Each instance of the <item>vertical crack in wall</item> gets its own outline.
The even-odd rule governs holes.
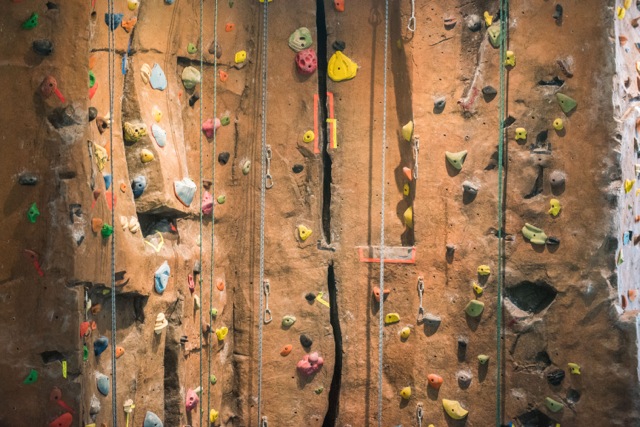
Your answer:
[[[335,278],[333,263],[330,263],[328,269],[328,285],[330,308],[330,322],[332,327],[335,344],[335,359],[334,368],[331,385],[329,393],[329,404],[325,418],[323,423],[323,427],[335,427],[339,411],[340,392],[342,372],[342,337],[338,313],[337,296],[337,284]]]

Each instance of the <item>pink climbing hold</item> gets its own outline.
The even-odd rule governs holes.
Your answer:
[[[207,191],[205,191],[202,198],[202,213],[205,215],[211,215],[213,211],[213,198],[211,194]]]
[[[62,399],[62,393],[60,389],[60,388],[54,386],[50,394],[50,401],[56,403],[65,410],[73,414],[75,411],[65,403]]]
[[[71,413],[68,412],[63,414],[57,418],[49,424],[49,427],[69,427],[72,425],[73,421],[73,417]]]
[[[199,402],[199,398],[195,391],[191,389],[188,389],[186,397],[186,410],[189,412],[195,408]]]
[[[308,48],[297,53],[295,59],[298,71],[302,74],[309,75],[316,71],[317,67],[317,59],[316,52],[312,48]]]
[[[305,354],[302,359],[297,364],[297,368],[300,373],[306,376],[310,376],[317,372],[322,368],[323,364],[323,358],[319,356],[317,352],[314,352],[310,354]]]
[[[188,277],[188,285],[189,291],[193,294],[195,290],[195,283],[194,278],[192,274],[189,274]]]
[[[207,138],[213,138],[214,133],[220,126],[221,128],[221,123],[220,119],[216,118],[214,119],[207,119],[202,125],[202,130]]]
[[[57,96],[61,102],[65,103],[66,102],[65,98],[59,90],[58,87],[57,80],[52,76],[47,76],[43,81],[40,86],[40,90],[41,94],[44,98],[49,98],[53,93]]]

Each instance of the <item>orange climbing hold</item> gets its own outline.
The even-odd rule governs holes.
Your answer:
[[[228,78],[228,73],[222,70],[219,70],[219,75],[220,79],[222,82],[226,82]]]
[[[49,427],[69,427],[72,425],[73,421],[73,417],[71,413],[68,412],[63,414],[57,418],[49,424]]]
[[[334,7],[336,11],[340,12],[344,12],[345,8],[345,0],[334,0]]]
[[[235,28],[235,24],[233,23],[226,23],[225,27],[225,31],[228,32],[230,32],[234,30]]]
[[[373,294],[377,302],[380,302],[380,296],[381,296],[379,287],[374,287],[373,290]],[[384,291],[384,295],[386,296],[390,294],[391,290],[389,289],[385,289]]]
[[[94,315],[98,314],[101,310],[102,308],[101,304],[97,303],[98,304],[92,305],[91,309],[91,313]]]
[[[103,220],[100,218],[92,218],[91,225],[92,223],[92,231],[95,233],[97,233],[101,231],[103,223]]]
[[[115,352],[116,358],[120,358],[125,352],[124,348],[120,346],[117,346],[115,350]]]
[[[128,33],[130,33],[133,29],[137,22],[137,18],[133,16],[133,18],[127,20],[123,20],[121,24],[122,28]]]
[[[91,324],[91,328],[92,330],[96,330],[97,328],[97,323],[94,321],[92,321]]]
[[[86,336],[89,331],[90,327],[90,323],[86,321],[80,324],[80,336],[82,337]]]
[[[429,374],[428,377],[428,385],[435,389],[439,389],[441,386],[443,382],[443,378],[440,376],[436,374]]]
[[[291,344],[287,344],[289,345],[286,345],[281,349],[280,354],[281,356],[285,356],[289,355],[292,350],[293,346]]]
[[[125,193],[127,188],[127,185],[125,183],[121,183],[120,185],[120,189],[122,193]]]
[[[93,69],[95,67],[97,59],[97,56],[93,55],[89,57],[89,69]]]
[[[409,181],[411,181],[413,180],[412,171],[411,169],[407,167],[403,167],[403,172]]]
[[[628,297],[631,302],[635,301],[637,297],[638,291],[634,289],[629,289],[628,292]]]
[[[222,279],[218,279],[216,284],[216,288],[220,291],[223,291],[225,288],[225,284],[223,280]]]

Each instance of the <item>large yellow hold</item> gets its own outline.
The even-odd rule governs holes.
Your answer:
[[[338,82],[351,79],[355,77],[357,72],[358,65],[340,51],[336,51],[331,57],[328,63],[328,69],[327,71],[329,76],[333,81]]]
[[[459,420],[464,418],[468,415],[468,411],[463,408],[458,401],[443,399],[442,401],[444,409],[449,416],[453,419]]]
[[[405,224],[408,228],[413,228],[413,212],[412,207],[408,207],[405,211],[403,215]]]

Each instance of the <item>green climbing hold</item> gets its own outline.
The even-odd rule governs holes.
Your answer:
[[[220,122],[222,126],[226,126],[230,124],[230,118],[227,114],[227,116],[223,116],[220,120]]]
[[[480,301],[476,300],[471,300],[467,305],[465,309],[465,312],[471,317],[477,317],[481,315],[484,309],[484,303]]]
[[[87,361],[89,357],[89,351],[87,346],[85,345],[83,345],[83,361]]]
[[[192,43],[188,43],[187,50],[187,51],[189,54],[193,54],[197,52],[197,47]]]
[[[477,356],[479,363],[484,365],[485,364],[488,362],[490,357],[487,355],[482,354]]]
[[[214,385],[217,383],[217,378],[216,376],[212,374],[210,377],[210,382],[213,386]]]
[[[531,243],[540,245],[544,245],[546,243],[547,237],[543,230],[528,223],[525,223],[525,225],[521,230],[524,237],[528,239]]]
[[[494,24],[489,27],[487,31],[488,37],[491,44],[494,48],[498,48],[500,44],[501,36],[500,24]]]
[[[89,70],[89,88],[93,88],[96,82],[96,79],[94,74],[92,70]]]
[[[22,383],[27,384],[32,384],[36,382],[38,378],[38,373],[35,369],[31,369],[29,373]]]
[[[293,325],[296,321],[296,317],[291,315],[285,315],[282,320],[282,326],[286,328],[287,328]]]
[[[34,12],[29,19],[27,19],[24,23],[23,21],[22,28],[25,29],[31,29],[35,28],[38,24],[38,20],[39,16],[38,14]]]
[[[568,113],[577,107],[577,101],[570,97],[561,93],[556,93],[556,96],[561,108],[562,109],[564,113]]]
[[[27,215],[29,222],[34,223],[35,223],[37,218],[40,214],[40,213],[35,202],[30,206],[30,207],[27,213]]]
[[[321,386],[317,388],[313,391],[318,395],[321,394],[323,392],[324,388],[325,387]]]
[[[467,154],[467,150],[465,150],[458,152],[454,153],[446,151],[445,153],[447,161],[457,170],[461,170]]]
[[[563,404],[550,398],[551,397],[546,397],[545,400],[545,404],[550,411],[555,412],[553,413],[558,412],[564,408]]]
[[[113,234],[113,228],[112,226],[107,224],[103,224],[101,231],[101,234],[103,238],[107,238]]]

